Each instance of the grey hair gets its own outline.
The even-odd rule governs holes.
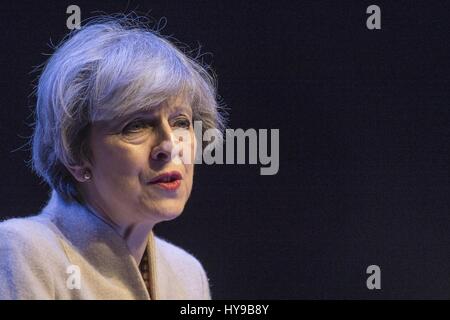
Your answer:
[[[112,16],[92,19],[79,30],[72,31],[61,42],[45,65],[37,86],[37,97],[34,132],[32,138],[32,169],[67,200],[80,200],[75,180],[67,169],[68,166],[80,164],[82,160],[91,160],[91,154],[87,141],[90,125],[93,121],[108,120],[130,114],[145,108],[155,106],[175,96],[183,94],[191,105],[194,121],[202,121],[203,130],[215,129],[222,134],[225,127],[225,116],[224,109],[218,102],[215,77],[211,70],[196,59],[185,53],[169,40],[140,22],[138,19],[125,15],[120,17]]]

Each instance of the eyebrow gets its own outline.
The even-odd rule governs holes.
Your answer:
[[[151,119],[155,118],[155,112],[153,107],[150,107],[136,111],[124,116],[119,117],[113,120],[114,126],[122,123],[127,120],[139,117],[149,118]],[[186,113],[191,117],[193,116],[193,112],[191,108],[191,107],[184,105],[177,105],[173,107],[172,108],[173,112],[177,115],[181,113]]]
[[[116,130],[118,126],[121,126],[125,122],[131,119],[140,117],[144,117],[152,119],[155,118],[155,111],[154,107],[148,107],[132,112],[129,114],[114,118],[110,120],[98,121],[97,123],[101,124],[105,126],[110,130]],[[179,114],[183,112],[187,113],[192,119],[193,115],[193,112],[191,107],[182,103],[181,105],[176,105],[172,107],[173,111]]]
[[[189,106],[183,105],[179,105],[181,106],[175,106],[174,109],[179,112],[182,111],[186,112],[188,115],[192,116],[193,114],[192,108]]]

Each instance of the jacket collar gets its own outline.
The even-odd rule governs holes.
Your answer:
[[[113,227],[99,217],[86,206],[76,201],[66,201],[57,191],[52,190],[51,196],[47,204],[42,211],[42,215],[47,216],[56,227],[58,233],[70,242],[70,244],[78,250],[84,258],[99,269],[99,271],[105,274],[110,274],[116,272],[110,266],[120,266],[119,269],[128,273],[127,278],[131,272],[135,274],[132,278],[133,284],[131,284],[137,292],[138,296],[143,296],[148,299],[157,299],[156,276],[156,252],[154,235],[152,231],[148,237],[147,252],[149,261],[150,281],[150,296],[147,290],[140,274],[139,268],[136,262],[128,248],[125,241]]]

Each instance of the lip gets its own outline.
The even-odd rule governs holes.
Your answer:
[[[181,184],[182,176],[180,172],[178,171],[171,171],[159,175],[151,179],[148,183],[148,184],[152,184],[157,185],[164,189],[169,190],[174,190],[178,189]]]
[[[172,182],[162,182],[151,184],[154,185],[161,187],[161,188],[166,190],[173,191],[177,190],[179,188],[181,184],[181,180],[175,180]]]

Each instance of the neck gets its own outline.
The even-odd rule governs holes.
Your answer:
[[[90,201],[85,201],[87,207],[97,216],[117,231],[119,235],[123,238],[131,254],[134,258],[138,266],[139,265],[146,249],[148,242],[148,238],[153,228],[154,223],[150,221],[131,222],[124,219],[124,216],[121,220],[119,215],[115,215],[109,214],[97,204]]]
[[[148,242],[148,238],[153,228],[153,224],[149,223],[141,222],[143,223],[129,224],[131,225],[120,227],[118,225],[116,229],[125,241],[130,252],[135,259],[137,264],[139,265],[142,258],[147,247]]]

